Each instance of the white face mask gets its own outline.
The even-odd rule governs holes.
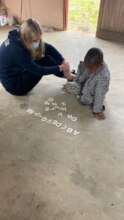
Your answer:
[[[32,45],[32,49],[35,50],[39,48],[40,42],[33,42]]]

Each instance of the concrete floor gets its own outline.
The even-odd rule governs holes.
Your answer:
[[[88,49],[93,46],[101,47],[105,52],[106,60],[110,67],[112,76],[111,83],[111,88],[106,101],[106,113],[107,119],[104,121],[98,121],[93,118],[89,109],[81,106],[73,97],[62,92],[62,87],[65,81],[53,76],[44,78],[34,90],[27,97],[14,97],[5,92],[1,85],[0,90],[0,220],[99,220],[124,220],[124,113],[124,46],[118,44],[105,41],[79,33],[63,32],[45,34],[44,38],[48,41],[52,43],[59,48],[75,68]],[[68,126],[73,126],[80,131],[80,135],[75,136],[67,134],[66,132],[45,123],[41,123],[39,119],[26,113],[26,109],[30,108],[45,115],[54,119],[56,118],[56,112],[51,112],[45,113],[43,104],[46,99],[52,96],[59,103],[66,100],[69,113],[78,116],[78,122],[74,123],[68,122]],[[0,31],[0,42],[6,37],[6,31]],[[64,121],[68,120],[64,114]]]

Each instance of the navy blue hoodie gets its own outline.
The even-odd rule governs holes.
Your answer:
[[[20,75],[26,71],[30,73],[35,75],[40,76],[51,74],[57,74],[59,71],[60,73],[59,66],[45,67],[41,65],[36,64],[35,60],[34,62],[29,51],[23,44],[20,38],[20,34],[19,30],[12,30],[14,31],[10,31],[7,40],[3,42],[1,46],[0,47],[0,80],[6,89],[12,86],[12,81],[16,79]],[[60,53],[52,46],[49,44],[45,43],[45,56],[50,55],[58,61],[58,64],[62,63],[64,59]]]

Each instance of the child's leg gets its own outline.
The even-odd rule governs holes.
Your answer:
[[[81,98],[80,100],[83,105],[85,105],[92,106],[93,104],[93,97],[90,93],[90,91],[85,92],[87,91],[84,92],[86,93],[82,93],[84,91],[81,91]]]

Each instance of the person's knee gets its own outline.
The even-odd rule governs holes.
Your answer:
[[[14,96],[26,96],[27,95],[29,91],[25,91],[21,90],[19,91],[15,90],[11,90],[6,88],[4,89],[10,94]]]
[[[57,74],[53,74],[56,76],[60,78],[65,78],[64,75],[64,73],[62,72],[58,72]]]

